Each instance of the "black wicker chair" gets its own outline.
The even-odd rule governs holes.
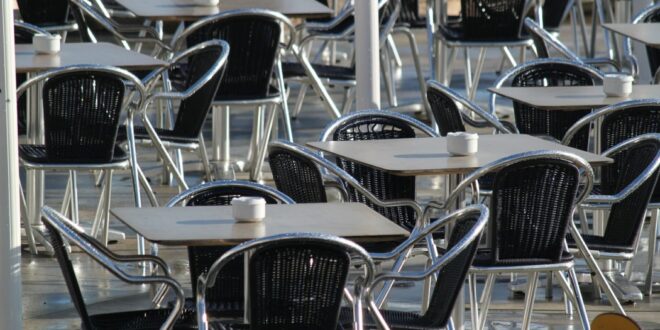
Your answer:
[[[636,15],[632,20],[632,24],[651,23],[656,23],[660,22],[660,4],[655,4],[645,9]],[[660,82],[660,49],[646,45],[646,50],[649,64],[650,74],[654,79],[655,83]],[[629,37],[624,37],[623,45],[625,58],[630,62],[633,75],[639,75],[639,67],[636,58],[633,54],[632,45],[632,41]]]
[[[123,329],[127,330],[170,329],[197,329],[194,311],[183,310],[184,291],[179,283],[171,277],[167,264],[161,259],[155,256],[139,255],[118,255],[107,249],[103,244],[86,234],[81,228],[58,212],[49,207],[45,206],[42,211],[42,220],[45,225],[45,236],[49,241],[53,248],[73,304],[81,320],[81,329],[105,329],[110,330]],[[99,264],[122,281],[133,284],[159,284],[167,286],[175,295],[174,307],[170,309],[150,309],[90,315],[85,304],[85,300],[76,275],[65,240],[77,246]],[[127,274],[120,265],[141,263],[150,264],[160,269],[164,275],[139,275]]]
[[[591,67],[575,62],[558,59],[542,59],[531,61],[506,72],[495,82],[494,88],[503,87],[507,82],[514,87],[576,86],[594,85],[597,81],[602,80],[602,74]],[[530,106],[514,101],[513,105],[515,117],[515,124],[520,134],[526,134],[544,136],[560,141],[571,126],[581,118],[590,113],[592,109],[564,111],[551,111]],[[588,146],[588,129],[584,129],[571,141],[571,146],[585,151]],[[490,112],[495,114],[496,102],[496,95],[492,93],[490,99]]]
[[[371,255],[374,261],[381,261],[392,260],[416,245],[426,237],[446,226],[452,226],[451,234],[444,252],[440,257],[420,272],[403,271],[378,274],[369,286],[369,294],[367,299],[370,315],[366,322],[370,328],[378,326],[382,329],[438,329],[453,329],[451,315],[458,295],[463,293],[463,284],[477,249],[481,235],[488,220],[488,209],[482,205],[475,205],[456,211],[433,222],[418,233],[408,239],[391,252]],[[386,309],[380,309],[382,304],[375,296],[376,290],[382,282],[396,280],[405,280],[421,281],[433,276],[438,276],[432,292],[429,307],[421,313]],[[342,314],[343,324],[349,324],[350,320],[347,308]]]
[[[21,19],[28,23],[39,27],[51,33],[61,33],[64,41],[66,39],[67,33],[78,30],[78,24],[69,20],[69,12],[70,10],[68,0],[17,0],[18,7]]]
[[[370,283],[373,278],[374,265],[368,253],[355,243],[330,235],[306,233],[293,233],[262,238],[244,243],[232,249],[220,257],[211,267],[207,275],[199,277],[196,291],[199,329],[208,329],[206,295],[209,289],[220,284],[217,275],[236,258],[242,258],[245,253],[250,251],[248,270],[248,279],[250,304],[249,324],[224,325],[218,321],[210,328],[229,329],[272,329],[284,330],[305,329],[336,330],[341,304],[352,262],[356,261],[363,265],[364,273],[356,282],[354,291],[359,298],[353,301],[357,315],[361,311],[362,283]],[[355,329],[361,329],[360,317],[355,317]]]
[[[153,87],[164,71],[169,70],[185,71],[185,78],[178,91],[152,92],[145,105],[145,110],[153,101],[164,100],[170,105],[175,100],[179,100],[179,106],[172,128],[154,128],[149,119],[149,114],[143,110],[141,118],[144,126],[135,126],[134,133],[137,144],[155,147],[171,173],[174,173],[181,189],[188,189],[183,171],[181,150],[198,151],[207,181],[212,181],[212,173],[202,132],[202,127],[211,108],[212,103],[222,79],[229,52],[229,46],[225,41],[214,40],[201,43],[177,54],[170,60],[169,66],[155,70],[143,79],[148,88]],[[175,149],[177,164],[172,160],[168,149]],[[120,135],[119,139],[124,141],[128,138],[124,135]]]
[[[231,106],[253,106],[257,108],[255,115],[255,128],[266,109],[268,113],[266,126],[260,142],[256,140],[259,135],[254,128],[252,146],[256,146],[256,150],[252,150],[250,162],[250,180],[259,180],[267,146],[277,115],[276,106],[278,106],[284,126],[284,134],[287,140],[293,141],[293,137],[280,60],[283,51],[290,50],[295,39],[295,29],[289,19],[279,13],[262,9],[227,10],[191,24],[172,44],[172,49],[180,49],[186,42],[189,47],[210,39],[221,39],[226,41],[231,47],[226,70],[213,104],[213,110],[222,112],[213,116],[213,131],[223,137],[223,141],[213,140],[213,151],[221,161],[229,161],[229,111]],[[287,43],[280,43],[283,36]],[[221,118],[222,125],[217,121]]]
[[[575,132],[594,123],[600,123],[600,149],[609,149],[628,139],[649,133],[660,133],[660,103],[656,100],[639,100],[623,102],[604,108],[593,114],[585,117],[569,129],[563,141],[564,144],[569,144]],[[648,207],[653,211],[649,233],[649,248],[647,277],[644,289],[644,294],[651,294],[651,289],[655,246],[657,238],[655,233],[660,217],[660,186],[656,185]],[[598,193],[609,194],[616,192],[612,182],[603,181],[604,186],[596,188]]]
[[[577,279],[575,275],[573,257],[564,250],[565,237],[571,223],[574,210],[590,191],[593,185],[593,171],[587,162],[572,154],[554,151],[535,151],[511,156],[491,163],[469,174],[449,196],[442,205],[435,202],[429,203],[429,208],[443,208],[453,204],[463,190],[488,173],[495,173],[490,207],[491,219],[489,233],[489,248],[478,252],[470,272],[470,298],[473,323],[476,329],[482,329],[485,323],[490,303],[491,292],[496,273],[527,273],[529,280],[522,329],[529,329],[538,277],[539,272],[551,272],[558,277],[564,291],[576,306],[583,326],[588,328],[589,320],[577,284]],[[479,313],[476,289],[476,274],[488,274],[484,290],[484,301],[481,313]],[[572,288],[570,288],[563,272],[568,272]]]
[[[280,192],[269,187],[246,181],[216,181],[210,183],[199,185],[181,193],[174,197],[167,203],[166,207],[174,207],[178,205],[189,207],[195,206],[230,205],[232,198],[247,196],[264,198],[268,204],[290,204],[295,203],[292,199]],[[212,288],[208,289],[206,295],[207,313],[212,317],[241,317],[244,312],[244,263],[242,258],[237,258],[228,263],[217,276],[218,284]],[[188,252],[190,267],[190,274],[193,292],[196,292],[197,280],[202,274],[206,274],[215,260],[229,250],[231,247],[219,246],[188,246]],[[186,300],[186,308],[193,308],[195,304],[194,300]]]
[[[74,221],[78,222],[77,191],[76,183],[77,171],[104,171],[105,177],[101,198],[94,221],[91,234],[96,237],[101,232],[103,242],[107,243],[108,239],[110,217],[109,213],[112,179],[112,171],[130,169],[136,207],[141,207],[139,182],[141,182],[152,202],[156,199],[138,164],[134,152],[134,146],[129,145],[129,153],[119,147],[117,141],[120,119],[123,111],[130,119],[145,101],[145,89],[141,82],[131,73],[119,68],[92,65],[88,66],[83,65],[59,68],[31,78],[18,88],[16,97],[21,97],[27,89],[43,81],[43,91],[42,95],[45,144],[22,144],[19,148],[20,163],[28,173],[32,171],[69,171],[69,181],[64,197],[64,202],[69,204],[68,208]]]
[[[383,139],[415,138],[419,132],[428,137],[438,136],[430,127],[408,116],[393,112],[383,111],[361,111],[340,118],[329,124],[321,135],[320,141],[349,141]],[[415,200],[415,178],[398,176],[337,157],[336,164],[359,182],[361,186],[367,189],[380,200],[384,201],[396,199],[402,199]],[[357,190],[347,186],[348,201],[364,203],[392,221],[409,230],[413,229],[417,220],[414,210],[407,208],[383,208],[373,204]]]
[[[14,40],[16,44],[31,44],[33,36],[36,34],[49,34],[48,32],[34,25],[23,22],[15,21],[14,24]],[[23,96],[18,99],[18,131],[19,135],[23,135],[27,133],[27,96]],[[19,86],[27,80],[27,74],[23,73],[16,73],[16,85]]]
[[[532,45],[532,41],[529,37],[521,35],[524,18],[531,8],[532,2],[523,0],[488,0],[484,1],[466,0],[461,0],[461,8],[460,19],[447,22],[436,22],[437,30],[433,36],[433,50],[440,48],[433,54],[439,54],[440,60],[433,61],[433,65],[437,63],[442,66],[439,77],[435,77],[435,68],[433,77],[445,85],[449,85],[451,74],[447,69],[451,67],[451,63],[446,63],[447,49],[463,48],[468,55],[468,48],[479,48],[480,52],[475,71],[474,77],[466,77],[472,84],[466,83],[466,93],[471,101],[476,95],[478,85],[486,54],[486,48],[502,48],[504,52],[510,55],[509,47],[519,47],[523,49]],[[469,62],[469,58],[466,58],[466,74]],[[515,62],[512,56],[506,56],[510,61]],[[512,63],[514,67],[518,64]]]

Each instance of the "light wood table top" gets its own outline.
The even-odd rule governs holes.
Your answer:
[[[493,161],[519,153],[543,150],[556,150],[570,152],[582,157],[593,165],[611,163],[611,159],[562,145],[558,143],[523,134],[502,134],[500,135],[480,135],[478,151],[475,155],[465,156],[451,156],[447,151],[446,138],[416,138],[381,140],[316,142],[307,143],[310,147],[398,175],[404,176],[454,174],[467,173],[483,166]]]
[[[489,88],[489,91],[499,95],[531,106],[549,110],[560,110],[569,111],[579,109],[602,107],[629,100],[656,98],[660,97],[660,85],[633,85],[632,93],[626,97],[609,97],[604,94],[602,86],[584,86],[562,87],[511,87]]]
[[[75,65],[89,65],[91,64],[115,66],[131,70],[148,70],[167,65],[165,62],[143,54],[127,50],[125,48],[109,43],[62,43],[61,50],[58,54],[50,55],[36,54],[34,47],[30,44],[20,44],[16,45],[16,69],[18,73],[35,72],[44,71],[64,66]]]
[[[231,206],[208,206],[161,208],[112,208],[111,213],[132,229],[150,241],[164,245],[202,246],[207,245],[235,245],[248,240],[279,234],[295,232],[313,232],[337,235],[358,242],[388,241],[407,238],[408,232],[362,203],[324,203],[315,204],[266,205],[266,218],[260,223],[238,223],[233,219]]]
[[[174,21],[192,21],[204,17],[216,14],[222,11],[237,9],[258,8],[272,10],[283,14],[290,17],[303,18],[320,18],[332,16],[333,12],[331,9],[315,0],[221,0],[219,6],[202,6],[193,4],[191,0],[117,0],[117,2],[136,15],[145,18],[153,20]]]
[[[602,24],[604,28],[620,34],[650,46],[660,47],[660,23],[641,23],[637,24],[627,23],[613,23],[609,24]]]

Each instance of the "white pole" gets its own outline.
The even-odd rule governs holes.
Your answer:
[[[355,0],[355,16],[356,28],[355,37],[356,59],[356,78],[357,82],[356,99],[358,110],[371,109],[380,109],[379,52],[378,0]]]
[[[21,240],[19,194],[18,146],[15,73],[13,15],[13,0],[0,0],[0,101],[0,155],[0,307],[0,329],[22,329],[21,254]]]

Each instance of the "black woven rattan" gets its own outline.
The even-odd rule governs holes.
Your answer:
[[[269,162],[275,184],[278,190],[284,193],[290,197],[297,203],[323,203],[327,202],[323,179],[321,173],[316,165],[309,160],[299,156],[285,149],[274,147],[269,147]]]
[[[543,5],[543,25],[544,29],[553,31],[558,30],[567,13],[569,12],[567,6],[572,5],[574,1],[568,0],[551,0],[549,1],[545,1]]]
[[[398,22],[403,23],[413,28],[422,28],[426,27],[426,18],[420,15],[419,10],[419,0],[401,0],[401,9]]]
[[[475,262],[477,266],[502,266],[557,263],[563,260],[563,243],[575,201],[579,178],[578,170],[573,164],[563,160],[540,159],[523,161],[500,170],[495,177],[492,199],[490,204],[492,229],[491,233],[492,249],[487,257],[478,256]]]
[[[355,68],[353,67],[334,65],[312,64],[312,66],[317,75],[322,79],[343,80],[353,81],[356,79],[355,72]],[[307,74],[301,64],[297,62],[284,62],[282,65],[283,75],[285,79],[293,78],[306,77]]]
[[[558,140],[562,139],[568,129],[578,120],[593,110],[591,109],[563,111],[546,110],[529,106],[515,101],[513,102],[516,125],[520,133],[534,135],[546,135]],[[592,76],[587,72],[575,66],[558,63],[540,63],[526,69],[513,77],[512,86],[517,87],[576,86],[584,86],[595,85]],[[572,146],[586,151],[588,144],[588,126],[577,133],[571,142]]]
[[[385,201],[395,199],[415,200],[415,178],[398,176],[338,157],[336,161],[338,166],[344,170],[379,199]],[[357,117],[352,121],[344,123],[335,129],[332,135],[332,141],[346,141],[388,139],[412,138],[416,136],[414,129],[406,122],[394,118],[374,115]],[[367,205],[389,219],[406,229],[411,230],[415,227],[416,217],[413,209],[406,207],[398,207],[384,208],[375,205],[353,188],[347,186],[347,191],[351,202],[359,202]]]
[[[60,233],[50,224],[44,221],[47,232],[46,237],[53,249],[64,278],[66,285],[73,303],[81,319],[81,328],[86,330],[99,329],[115,330],[119,329],[128,330],[138,330],[159,329],[168,317],[170,310],[166,309],[139,310],[105,314],[89,315],[84,300],[67,248]],[[176,324],[174,329],[196,329],[194,311],[188,310],[184,310]],[[90,241],[95,239],[83,234],[84,239]]]
[[[511,41],[520,40],[519,31],[523,17],[523,13],[525,0],[484,0],[480,1],[470,0],[461,0],[461,9],[460,20],[449,24],[445,26],[439,25],[439,31],[447,40],[472,41]]]
[[[209,315],[213,317],[241,317],[244,312],[244,265],[243,258],[236,258],[226,265],[218,275],[216,285],[208,290],[206,296],[207,310]],[[276,204],[280,201],[275,197],[260,190],[239,186],[224,185],[201,191],[191,196],[184,202],[184,206],[230,205],[232,198],[247,196],[264,198],[268,204]],[[224,246],[188,246],[188,252],[190,267],[190,273],[193,292],[196,292],[197,280],[200,275],[206,273],[214,262],[232,247]],[[194,305],[194,301],[187,301],[187,305]]]
[[[660,67],[660,49],[655,47],[646,46],[647,54],[648,58],[651,77],[653,77]],[[645,23],[656,23],[660,22],[660,9],[656,9],[656,11],[648,15],[643,21]]]
[[[250,259],[249,266],[250,304],[250,328],[254,330],[323,329],[334,330],[337,324],[342,297],[350,266],[350,256],[348,252],[334,245],[306,242],[284,242],[257,250]]]
[[[270,17],[250,15],[227,17],[202,27],[187,38],[188,46],[191,47],[202,42],[214,39],[219,39],[227,41],[231,48],[227,62],[225,73],[215,100],[235,100],[264,98],[273,96],[270,86],[273,68],[279,46],[281,28],[278,21]]]
[[[124,99],[125,85],[120,78],[109,73],[88,71],[62,74],[45,81],[43,89],[43,100],[45,131],[45,147],[40,149],[45,150],[44,156],[38,153],[39,147],[28,145],[21,145],[20,152],[22,158],[41,163],[67,163],[84,164],[109,163],[115,161],[115,145],[119,123],[119,119]]]
[[[427,88],[427,97],[435,120],[438,125],[441,136],[445,136],[451,132],[465,132],[465,126],[462,119],[460,111],[453,100],[440,91],[432,88]]]
[[[479,239],[477,238],[464,250],[437,273],[437,280],[432,292],[430,303],[426,312],[422,314],[417,313],[391,310],[380,310],[391,329],[444,329],[449,320],[457,297],[462,291],[464,281],[477,250]],[[456,245],[469,231],[477,221],[477,217],[468,215],[456,220],[447,247],[447,251]],[[347,308],[342,311],[341,322],[345,328],[352,320],[351,310]],[[375,326],[374,321],[366,310],[364,314],[370,327]]]
[[[38,26],[43,27],[67,24],[68,13],[69,5],[68,0],[17,0],[17,2],[22,20],[28,23]]]

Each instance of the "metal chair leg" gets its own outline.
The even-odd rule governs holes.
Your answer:
[[[268,117],[263,134],[262,138],[258,146],[256,153],[256,157],[254,165],[251,169],[250,174],[250,179],[254,181],[258,181],[262,179],[262,167],[265,160],[268,145],[273,128],[276,122],[277,112],[275,108],[274,110],[274,105],[270,105],[268,110]]]
[[[344,100],[341,111],[342,115],[345,115],[349,113],[352,107],[353,102],[355,97],[355,87],[349,87],[345,88],[344,96]]]
[[[110,210],[111,199],[112,183],[112,170],[107,170],[106,172],[104,185],[106,190],[107,190],[105,195],[104,206],[105,210],[103,216],[104,225],[103,232],[102,243],[107,246],[108,244],[109,232],[110,214],[109,210]]]
[[[284,81],[284,77],[282,67],[281,59],[278,59],[276,65],[276,73],[278,84],[280,90],[281,100],[280,108],[282,113],[282,117],[284,124],[285,132],[284,130],[286,140],[290,142],[294,142],[292,130],[291,118],[289,110],[288,105],[286,94],[286,89]]]
[[[657,235],[658,221],[660,221],[660,209],[656,208],[653,211],[651,215],[650,225],[648,238],[649,242],[648,251],[648,257],[647,262],[648,266],[646,275],[646,279],[642,290],[645,295],[651,296],[653,287],[653,271],[654,257],[656,248],[657,240]]]
[[[398,51],[395,43],[391,34],[387,36],[387,46],[393,57],[395,63],[397,67],[402,67],[402,61],[400,55]]]
[[[576,300],[576,306],[581,322],[583,329],[590,329],[590,325],[588,316],[586,308],[579,288],[579,284],[574,269],[571,269],[568,271],[571,284],[573,288],[573,294]]]
[[[525,298],[525,307],[522,326],[522,329],[528,329],[531,322],[531,319],[537,286],[538,280],[538,276],[539,274],[535,272],[528,276],[528,286]]]
[[[478,86],[482,70],[485,62],[486,52],[486,48],[481,47],[480,50],[477,65],[475,69],[474,77],[472,80],[471,87],[468,95],[470,100],[474,100],[476,96]]]
[[[470,303],[471,319],[472,329],[476,328],[479,323],[478,297],[477,296],[477,283],[476,274],[468,274],[469,297]]]
[[[477,328],[479,330],[484,328],[486,321],[489,307],[492,297],[492,291],[495,279],[495,275],[489,273],[485,283],[483,295],[484,298],[478,320],[480,322]]]
[[[205,175],[205,181],[209,182],[213,181],[213,174],[211,168],[210,162],[208,156],[207,149],[205,144],[205,140],[201,131],[198,138],[199,142],[199,151],[202,164]]]
[[[71,186],[71,211],[72,221],[77,224],[79,224],[79,209],[78,200],[77,177],[77,171],[69,171]]]
[[[292,118],[297,118],[302,110],[302,108],[305,96],[306,93],[309,85],[303,82],[300,86],[297,98],[293,110],[291,114]]]
[[[28,213],[28,209],[27,204],[21,183],[19,179],[19,193],[21,206],[22,218],[23,225],[26,235],[28,242],[28,244],[30,251],[33,255],[37,255],[38,252],[34,235],[32,228],[29,222]]]

